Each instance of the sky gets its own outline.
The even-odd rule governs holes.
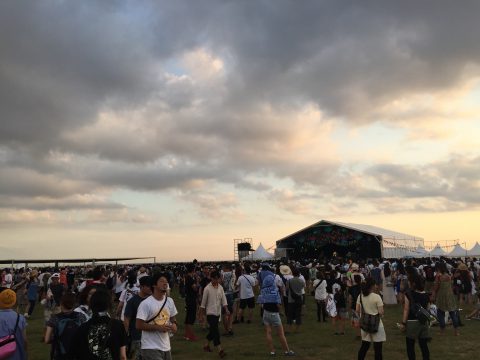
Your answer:
[[[480,240],[480,33],[480,1],[404,1],[307,1],[268,0],[244,1],[206,0],[190,1],[24,1],[0,1],[0,258],[46,258],[154,256],[160,261],[233,259],[233,240],[248,238],[271,249],[276,240],[322,219],[372,225],[418,236],[429,242],[457,239],[468,247]]]

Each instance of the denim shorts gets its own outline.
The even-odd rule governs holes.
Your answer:
[[[263,317],[263,321],[264,325],[274,326],[278,326],[282,325],[281,319],[279,313],[277,312],[271,312],[264,310]]]

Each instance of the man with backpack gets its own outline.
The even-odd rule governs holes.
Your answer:
[[[13,290],[5,288],[0,288],[0,356],[8,356],[8,360],[23,360],[27,359],[27,350],[26,321],[24,316],[19,314],[15,311],[13,309],[16,303],[16,295]]]
[[[52,344],[51,355],[51,359],[58,360],[72,359],[71,349],[79,327],[86,320],[85,316],[81,313],[73,311],[75,307],[75,296],[70,293],[66,293],[60,300],[60,306],[61,312],[51,317],[47,324],[44,340],[46,344]]]

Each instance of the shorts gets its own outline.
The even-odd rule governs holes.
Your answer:
[[[347,312],[346,308],[337,308],[337,314],[336,319],[348,319],[348,310]]]
[[[282,325],[281,319],[279,313],[277,312],[271,312],[264,310],[263,315],[263,321],[264,325],[277,327]]]
[[[164,351],[153,349],[142,349],[141,352],[141,359],[144,360],[172,360],[171,352],[169,351]]]
[[[253,309],[255,306],[255,298],[253,297],[245,299],[240,299],[240,309],[244,309],[248,306],[249,309]]]
[[[233,312],[234,297],[233,293],[229,294],[225,294],[227,302],[227,307],[231,315]],[[224,308],[222,308],[222,314],[226,313],[225,312]]]

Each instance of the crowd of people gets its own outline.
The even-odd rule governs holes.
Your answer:
[[[195,259],[192,263],[163,265],[136,265],[3,270],[0,291],[0,358],[27,359],[27,344],[26,325],[36,306],[42,306],[44,319],[44,342],[50,345],[51,359],[172,359],[170,337],[181,329],[184,341],[200,341],[199,329],[204,329],[207,333],[200,350],[217,353],[221,359],[228,355],[222,344],[222,336],[234,337],[236,327],[257,321],[255,308],[259,308],[264,329],[268,354],[276,356],[275,335],[278,339],[282,355],[295,356],[285,335],[301,331],[304,318],[306,297],[312,296],[316,304],[316,320],[320,323],[331,323],[333,336],[345,336],[348,322],[353,327],[355,336],[360,342],[357,359],[364,359],[372,343],[375,359],[382,359],[383,346],[387,338],[382,319],[386,305],[401,304],[403,310],[399,316],[397,327],[404,333],[407,359],[415,359],[415,346],[417,342],[423,359],[431,359],[428,344],[431,338],[433,325],[439,326],[439,334],[444,334],[448,323],[452,324],[453,334],[457,336],[462,323],[459,308],[465,304],[475,304],[475,310],[465,315],[463,319],[480,319],[480,300],[477,286],[480,273],[480,262],[475,259],[408,259],[356,262],[339,258],[305,263],[295,261],[198,263]],[[179,326],[177,306],[185,307],[185,317]],[[174,300],[171,295],[174,288],[176,295]]]

